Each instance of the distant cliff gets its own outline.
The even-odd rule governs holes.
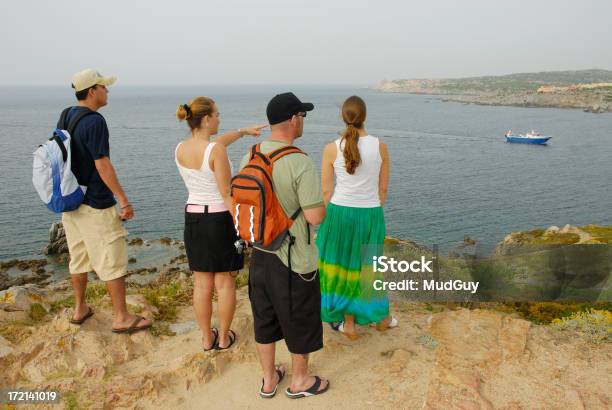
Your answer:
[[[445,101],[450,101],[488,105],[576,108],[595,113],[612,112],[612,71],[592,69],[593,70],[563,71],[513,74],[500,76],[488,76],[450,79],[402,79],[380,81],[375,87],[378,91],[436,95],[443,95]]]

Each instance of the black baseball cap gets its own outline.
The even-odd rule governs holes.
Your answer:
[[[302,103],[291,91],[286,93],[278,94],[269,101],[266,111],[268,120],[270,125],[274,125],[285,121],[298,113],[310,111],[314,109],[314,105],[311,103]]]

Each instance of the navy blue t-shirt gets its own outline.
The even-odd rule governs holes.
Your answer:
[[[94,160],[104,157],[110,157],[109,134],[106,122],[102,115],[98,113],[85,116],[78,123],[72,136],[71,147],[71,168],[80,185],[87,186],[86,194],[83,203],[97,209],[105,209],[117,204],[111,191],[102,180],[95,166]],[[77,106],[68,111],[67,124],[79,110],[88,110],[88,108]]]

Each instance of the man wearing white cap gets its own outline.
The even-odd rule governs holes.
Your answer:
[[[64,130],[73,118],[80,118],[71,137],[72,171],[80,184],[87,187],[83,204],[76,210],[61,214],[71,259],[69,266],[75,297],[75,308],[71,323],[80,325],[93,315],[93,311],[85,302],[88,272],[95,271],[99,278],[106,283],[113,304],[114,316],[112,331],[116,333],[128,333],[149,328],[152,324],[150,320],[128,313],[125,298],[125,278],[128,263],[126,238],[128,234],[121,221],[134,218],[134,210],[120,184],[110,159],[109,132],[104,117],[96,111],[107,104],[108,96],[107,87],[116,81],[116,77],[105,77],[93,69],[86,69],[74,75],[71,81],[79,104],[66,110],[66,115],[62,115],[57,127]],[[118,200],[120,211],[116,208]]]

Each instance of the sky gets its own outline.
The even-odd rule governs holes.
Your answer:
[[[116,75],[123,85],[262,84],[340,84],[371,85],[382,79],[415,78],[443,78],[589,68],[612,69],[612,0],[580,1],[498,0],[478,1],[326,0],[293,1],[271,0],[176,0],[172,1],[108,0],[98,2],[65,0],[2,1],[0,16],[0,85],[65,85],[76,71],[91,67],[106,75]]]

